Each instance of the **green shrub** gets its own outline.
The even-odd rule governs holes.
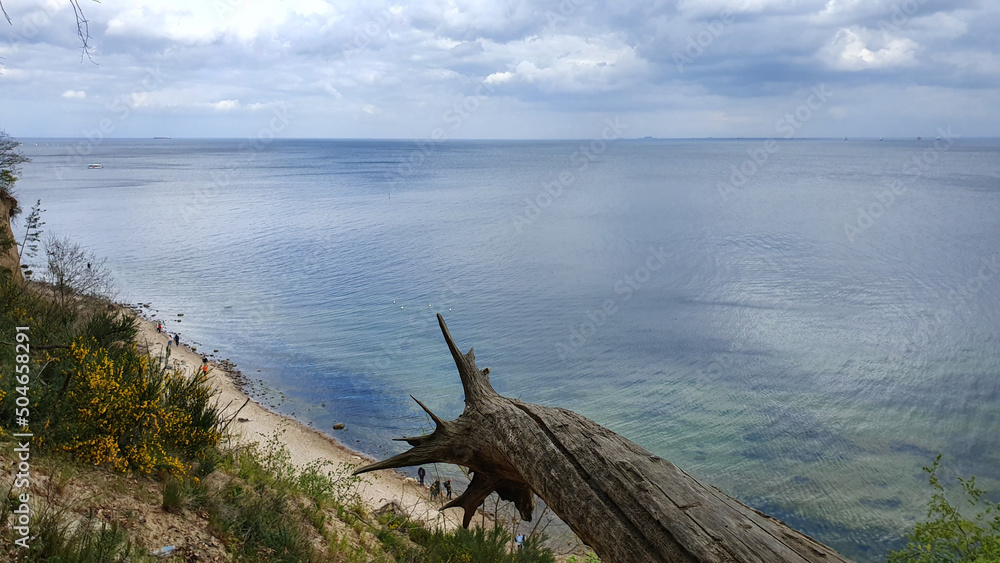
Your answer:
[[[985,492],[976,486],[975,477],[958,480],[971,510],[979,510],[972,520],[968,519],[946,499],[944,488],[938,476],[939,464],[942,457],[940,453],[931,466],[922,468],[929,474],[929,483],[935,492],[928,504],[927,521],[916,524],[913,532],[907,536],[908,542],[903,549],[890,552],[887,558],[890,563],[916,562],[921,563],[945,563],[958,562],[983,563],[1000,561],[1000,505],[981,501]]]
[[[130,346],[134,343],[139,330],[139,323],[137,319],[117,310],[113,311],[101,310],[92,315],[84,327],[82,333],[82,337],[93,339],[99,347],[107,348],[125,345]]]

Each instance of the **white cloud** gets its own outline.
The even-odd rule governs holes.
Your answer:
[[[212,106],[215,111],[223,112],[227,112],[236,109],[240,106],[239,100],[233,99],[228,99],[226,100],[222,100],[214,103]]]
[[[258,38],[268,36],[292,19],[306,19],[314,17],[335,19],[337,10],[332,6],[319,0],[297,0],[282,2],[244,0],[240,1],[226,0],[172,0],[166,3],[159,0],[131,0],[126,7],[107,20],[107,34],[127,37],[158,38],[188,46],[209,44],[224,37],[232,37],[245,44],[251,43]]]
[[[484,81],[491,84],[503,84],[524,83],[533,84],[547,91],[575,92],[584,91],[598,92],[618,89],[647,71],[646,62],[640,58],[632,48],[613,35],[589,38],[565,35],[546,37],[531,37],[521,41],[502,44],[486,43],[487,56],[491,58],[512,57],[517,62],[509,62],[507,70],[490,73]]]
[[[86,92],[82,90],[67,90],[62,93],[61,97],[67,99],[82,99],[86,98]]]
[[[499,84],[503,83],[508,82],[514,78],[515,74],[511,72],[505,71],[491,74],[483,81],[489,84]]]
[[[841,28],[825,51],[828,62],[834,69],[851,71],[914,65],[916,61],[915,54],[918,44],[909,38],[882,35],[882,48],[870,49],[867,45],[877,40],[876,33],[862,28]]]

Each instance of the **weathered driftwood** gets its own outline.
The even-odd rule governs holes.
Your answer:
[[[414,447],[403,453],[360,469],[356,473],[440,462],[467,466],[474,474],[468,490],[442,508],[461,507],[465,509],[464,523],[467,527],[477,508],[491,492],[496,491],[502,499],[512,501],[523,519],[530,521],[536,493],[604,562],[721,561],[773,562],[784,561],[847,561],[835,551],[782,522],[745,505],[714,488],[704,486],[681,469],[579,414],[563,409],[533,405],[498,395],[489,382],[489,369],[477,369],[473,349],[462,355],[452,338],[442,317],[438,315],[439,324],[458,369],[465,392],[465,410],[455,421],[443,421],[417,400],[437,425],[432,434],[403,439]]]

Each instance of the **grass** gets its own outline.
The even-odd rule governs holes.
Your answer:
[[[259,444],[222,449],[221,415],[205,376],[168,371],[164,362],[139,351],[136,345],[137,321],[105,301],[87,298],[55,300],[41,291],[27,289],[0,272],[0,374],[0,458],[13,449],[10,433],[28,430],[36,436],[31,446],[33,481],[46,483],[45,493],[32,499],[31,541],[28,550],[14,547],[15,532],[8,525],[0,530],[0,544],[7,559],[27,562],[96,561],[107,562],[156,560],[142,541],[129,533],[143,511],[161,511],[207,529],[238,562],[379,561],[554,561],[550,552],[540,547],[540,538],[530,538],[521,550],[514,549],[511,534],[503,528],[445,531],[427,529],[399,514],[371,515],[357,494],[362,478],[351,475],[355,466],[315,462],[300,468],[293,466],[280,431]],[[25,365],[10,342],[21,327],[29,327],[28,385],[12,378],[16,366]],[[98,510],[108,498],[129,499],[134,505],[117,518]],[[0,518],[6,522],[20,505],[12,477],[6,501],[0,503]],[[65,491],[69,486],[96,488],[88,498],[69,499]],[[16,411],[19,401],[28,403],[29,428],[21,428]],[[159,494],[151,499],[147,488],[159,481]]]
[[[108,523],[100,521],[91,513],[74,525],[67,524],[57,513],[48,513],[41,516],[35,526],[37,533],[26,553],[17,554],[20,561],[44,561],[50,563],[72,562],[77,563],[108,563],[146,561],[154,561],[145,548],[135,543],[117,523]]]

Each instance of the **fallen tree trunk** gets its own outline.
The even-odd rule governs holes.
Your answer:
[[[495,490],[502,499],[512,501],[523,519],[531,520],[535,493],[604,561],[628,563],[674,561],[722,562],[847,561],[830,548],[777,520],[745,505],[714,488],[704,486],[681,469],[579,414],[564,409],[534,405],[498,395],[489,382],[489,369],[477,369],[473,349],[462,355],[452,338],[442,316],[438,315],[440,326],[458,369],[465,393],[465,411],[455,421],[443,421],[417,400],[437,425],[432,434],[402,439],[414,447],[403,453],[360,469],[355,473],[440,462],[467,466],[474,474],[468,490],[442,508],[461,507],[465,509],[464,523],[467,527],[478,506]]]

